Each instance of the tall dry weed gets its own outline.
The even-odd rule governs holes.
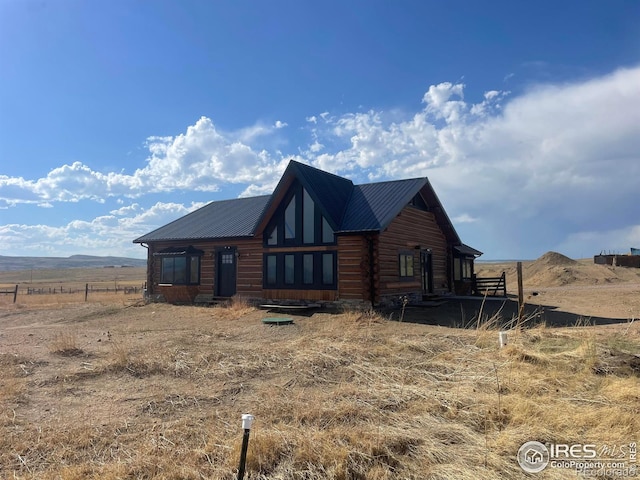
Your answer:
[[[77,333],[71,330],[67,330],[55,333],[49,345],[50,352],[56,354],[63,356],[74,356],[82,354],[83,350],[78,347]]]

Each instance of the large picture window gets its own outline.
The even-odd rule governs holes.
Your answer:
[[[276,255],[266,255],[266,286],[275,286],[277,283],[277,264],[276,266],[277,259]]]
[[[284,257],[284,283],[287,285],[293,285],[295,282],[295,254],[285,254]]]
[[[312,285],[314,282],[314,255],[305,253],[303,256],[303,283],[306,285]]]
[[[331,285],[335,282],[334,267],[334,254],[322,254],[322,285]]]
[[[269,253],[264,255],[265,270],[263,283],[265,288],[304,289],[335,289],[337,285],[336,272],[336,252],[323,252],[301,252]]]
[[[318,204],[312,198],[310,193],[299,183],[295,183],[283,200],[281,205],[275,212],[271,221],[264,231],[263,241],[265,246],[295,246],[336,244],[334,229]]]
[[[192,247],[184,248],[179,248],[171,247],[153,255],[160,257],[161,263],[161,267],[160,283],[166,284],[179,285],[191,284],[194,285],[200,283],[200,272],[201,256],[203,252]]]

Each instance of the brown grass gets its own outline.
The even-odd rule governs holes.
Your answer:
[[[78,348],[77,343],[77,337],[75,331],[67,330],[55,334],[49,346],[51,353],[57,354],[63,356],[76,356],[83,353],[82,349]]]
[[[234,479],[240,451],[242,412],[256,415],[249,446],[247,479],[477,479],[526,478],[513,459],[520,445],[528,440],[619,444],[636,440],[640,427],[639,374],[631,368],[602,371],[595,367],[623,353],[640,352],[639,323],[596,328],[585,325],[571,329],[532,328],[510,331],[510,346],[498,349],[498,319],[483,319],[472,329],[452,329],[391,321],[371,311],[294,316],[294,325],[270,327],[260,323],[266,313],[254,309],[247,302],[237,298],[229,306],[206,309],[155,304],[130,309],[121,304],[63,307],[57,312],[28,307],[3,312],[7,327],[0,338],[0,478],[46,479]],[[567,471],[549,469],[538,478],[567,478]],[[80,356],[60,356],[70,345],[83,350]]]
[[[68,269],[27,270],[19,271],[0,271],[0,290],[13,289],[17,283],[19,287],[17,301],[13,305],[13,295],[0,295],[0,308],[10,309],[41,308],[46,309],[63,307],[83,302],[85,297],[85,286],[89,283],[88,303],[114,303],[126,305],[141,299],[142,294],[140,289],[145,280],[145,268],[72,268]],[[28,289],[38,289],[46,292],[54,290],[58,293],[27,294]],[[124,294],[125,287],[137,287],[139,294]],[[64,293],[59,293],[62,287]]]

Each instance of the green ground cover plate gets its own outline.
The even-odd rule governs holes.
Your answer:
[[[292,318],[284,317],[267,317],[269,318],[264,318],[262,321],[263,324],[272,325],[285,325],[294,323]]]

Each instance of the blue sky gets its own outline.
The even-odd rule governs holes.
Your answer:
[[[288,161],[294,159],[346,176],[358,183],[428,175],[463,241],[486,253],[483,259],[535,258],[552,249],[574,257],[587,257],[606,249],[624,252],[640,243],[640,1],[487,2],[401,1],[65,1],[0,0],[0,255],[61,256],[76,254],[144,256],[146,251],[131,240],[210,201],[271,192]]]

